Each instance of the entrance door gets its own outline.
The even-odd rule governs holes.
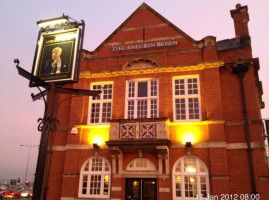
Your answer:
[[[125,197],[126,200],[157,200],[157,179],[151,178],[126,178],[126,182]]]

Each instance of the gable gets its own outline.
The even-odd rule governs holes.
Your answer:
[[[137,51],[142,50],[146,51],[171,50],[172,47],[175,50],[189,50],[195,48],[197,49],[199,42],[193,39],[170,22],[146,4],[144,3],[111,34],[92,54],[98,57],[97,53],[103,56],[117,56],[116,53],[121,53],[123,52],[128,54],[137,53]]]
[[[104,42],[100,44],[96,50],[92,52],[84,51],[83,57],[85,62],[81,67],[81,71],[89,71],[93,72],[108,71],[115,71],[122,70],[126,71],[140,69],[147,69],[167,67],[187,66],[204,62],[217,60],[216,38],[212,36],[208,36],[199,41],[193,39],[155,11],[146,4],[144,2],[140,7],[117,28]]]

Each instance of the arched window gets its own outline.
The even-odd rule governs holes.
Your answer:
[[[79,197],[83,197],[87,198],[92,197],[105,198],[109,198],[110,196],[110,189],[111,169],[109,164],[104,158],[97,156],[99,157],[92,157],[87,160],[82,166],[80,174],[79,193]]]
[[[184,157],[178,160],[175,164],[173,168],[173,199],[178,200],[196,200],[198,196],[200,199],[201,197],[206,198],[209,193],[208,172],[207,168],[204,163],[200,160],[194,157],[191,157],[187,156],[189,157]]]
[[[128,165],[126,169],[126,170],[131,171],[155,171],[156,169],[155,165],[148,159],[144,158],[137,158],[133,160],[132,160]]]

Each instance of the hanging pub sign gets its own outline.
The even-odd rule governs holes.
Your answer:
[[[34,62],[33,70],[33,74],[46,82],[59,82],[57,83],[75,82],[78,78],[79,57],[80,49],[79,51],[80,29],[78,28],[74,28],[72,29],[49,33],[43,33],[40,37],[39,41],[37,45],[37,53]]]

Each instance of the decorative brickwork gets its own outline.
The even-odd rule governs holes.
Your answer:
[[[136,134],[136,128],[135,123],[123,123],[125,124],[120,124],[120,139],[126,139],[135,138]]]
[[[156,138],[156,123],[146,122],[142,123],[140,123],[140,137],[141,139],[146,138]]]

